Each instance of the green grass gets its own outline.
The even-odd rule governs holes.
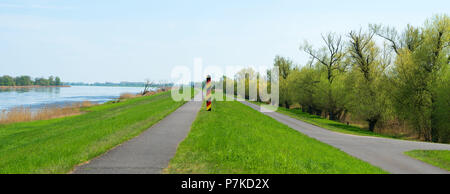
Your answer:
[[[96,106],[86,109],[87,113],[80,115],[56,119],[12,124],[4,125],[0,125],[0,173],[66,173],[72,170],[75,165],[85,162],[138,135],[160,120],[183,104],[185,102],[176,102],[171,99],[170,92],[164,92],[156,95],[131,99],[118,103],[109,103],[102,105]]]
[[[287,109],[283,107],[278,107],[277,113],[278,112],[286,115],[317,126],[333,131],[343,133],[356,135],[367,136],[371,136],[389,138],[400,138],[402,137],[391,135],[381,134],[369,131],[369,130],[361,128],[357,126],[349,125],[339,122],[326,119],[316,115],[312,115],[308,113],[301,111],[301,109]],[[262,103],[255,102],[251,102],[259,105]]]
[[[202,108],[187,137],[178,147],[176,154],[164,171],[166,173],[254,173],[275,173],[299,174],[306,173],[386,173],[386,172],[365,162],[351,156],[333,147],[306,136],[273,119],[254,110],[238,102],[215,102],[211,112],[207,112]]]
[[[409,151],[404,153],[409,156],[417,159],[435,166],[439,167],[448,171],[450,171],[450,150],[412,150],[414,151]]]

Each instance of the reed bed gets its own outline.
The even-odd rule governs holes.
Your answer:
[[[23,106],[10,109],[11,110],[3,110],[0,114],[0,124],[7,124],[21,122],[25,122],[39,120],[46,120],[54,118],[58,118],[68,116],[77,115],[83,113],[82,108],[85,107],[89,107],[95,104],[87,100],[82,102],[67,104],[62,106],[52,105],[42,107],[37,110],[33,110],[29,107],[23,107]]]
[[[119,99],[123,100],[121,99],[128,99],[135,98],[140,96],[142,96],[138,94],[126,93],[122,93],[119,98]]]

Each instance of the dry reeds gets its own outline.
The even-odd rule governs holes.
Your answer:
[[[143,92],[137,94],[129,93],[122,93],[117,100],[111,102],[115,103],[118,103],[126,100],[129,99],[145,96],[149,96],[157,94],[163,92],[168,91],[171,89],[168,87],[163,87],[156,90],[152,91],[151,91],[146,88]]]
[[[23,107],[19,107],[13,108],[8,111],[4,110],[0,113],[0,124],[7,124],[19,122],[23,122],[39,120],[46,120],[54,118],[58,118],[68,116],[77,115],[82,113],[81,108],[86,107],[93,106],[94,104],[88,101],[84,101],[77,103],[70,104],[63,106],[45,106],[37,110],[33,111],[29,108]]]
[[[150,91],[145,94],[144,96],[149,96],[157,94],[163,92],[171,90],[171,88],[169,87],[162,87],[154,91]]]
[[[119,98],[120,100],[124,99],[128,99],[135,98],[140,96],[142,96],[138,94],[126,93],[122,93]]]
[[[160,88],[156,89],[158,90],[151,91],[147,89],[144,90],[144,92],[138,94],[126,93],[122,93],[119,98],[119,101],[122,100],[136,98],[136,97],[149,96],[157,94],[163,92],[168,91],[172,88],[168,87],[162,87]]]

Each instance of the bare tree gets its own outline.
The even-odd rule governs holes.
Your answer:
[[[147,78],[146,83],[144,87],[144,89],[141,94],[144,96],[145,95],[151,91],[149,90],[152,85],[153,85],[153,81],[151,81],[148,79]]]
[[[327,70],[327,78],[330,84],[333,82],[334,76],[334,70],[340,70],[345,67],[341,62],[345,54],[343,51],[343,44],[342,37],[334,34],[335,33],[329,33],[325,36],[322,35],[323,42],[324,40],[325,45],[322,49],[314,50],[311,45],[310,46],[307,42],[299,48],[302,49],[314,59],[318,60],[320,64],[324,65]]]

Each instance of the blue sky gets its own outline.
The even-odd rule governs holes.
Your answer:
[[[202,57],[204,65],[216,65],[220,66],[233,65],[271,65],[276,54],[289,57],[299,64],[305,64],[308,57],[297,48],[305,39],[318,48],[321,44],[321,34],[332,31],[343,34],[361,27],[366,28],[369,23],[381,23],[403,29],[408,23],[416,26],[421,24],[434,14],[450,13],[450,4],[448,0],[406,1],[380,0],[367,2],[359,1],[240,0],[217,1],[209,0],[176,0],[141,1],[129,0],[117,1],[95,0],[0,0],[0,74],[40,76],[58,75],[65,81],[82,81],[86,82],[162,80],[168,81],[172,68],[178,65],[192,66],[194,58]]]

